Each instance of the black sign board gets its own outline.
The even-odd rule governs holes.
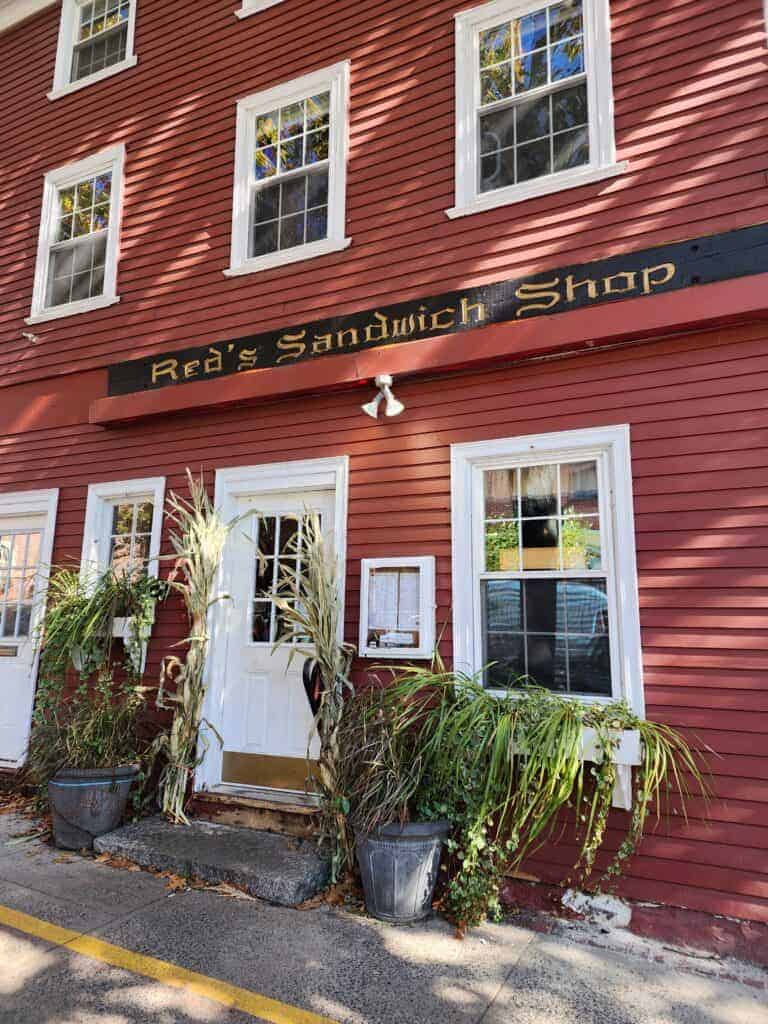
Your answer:
[[[109,396],[115,396],[272,367],[288,366],[308,360],[425,339],[504,322],[510,322],[750,275],[768,271],[768,225],[764,224],[717,235],[652,248],[642,251],[549,271],[530,277],[510,280],[323,320],[117,364],[109,368]]]

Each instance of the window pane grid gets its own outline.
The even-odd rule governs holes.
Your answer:
[[[480,32],[480,84],[479,135],[481,155],[479,175],[481,192],[513,185],[589,163],[588,109],[581,0],[565,0]]]
[[[330,115],[330,92],[324,92],[255,117],[255,145],[250,205],[251,211],[251,238],[249,257],[257,257],[327,238],[328,222]]]
[[[259,553],[255,560],[255,581],[251,627],[251,642],[274,644],[283,629],[282,614],[271,599],[284,585],[287,579],[292,578],[295,585],[298,585],[303,567],[304,540],[306,529],[306,517],[299,514],[262,515],[257,522],[256,546]],[[294,642],[301,642],[302,638],[296,637]],[[292,604],[292,598],[286,598],[287,602]]]
[[[4,639],[27,639],[31,633],[32,612],[40,553],[41,535],[40,531],[18,531],[0,536],[0,633]]]
[[[48,261],[48,279],[46,293],[46,306],[52,307],[86,299],[103,294],[110,215],[112,176],[111,172],[93,176],[57,190],[55,210]]]
[[[125,574],[143,574],[147,572],[150,550],[154,508],[153,503],[140,499],[135,501],[123,502],[113,507],[113,520],[110,535],[109,566],[114,572]]]
[[[479,577],[483,613],[483,640],[485,647],[486,685],[503,688],[518,685],[521,678],[558,691],[610,696],[611,689],[607,591],[608,579],[602,556],[598,464],[593,460],[535,464],[483,472],[484,528],[484,562]]]
[[[127,48],[128,22],[130,17],[130,3],[126,0],[87,0],[79,6],[78,23],[72,58],[71,81],[78,81],[125,59]]]

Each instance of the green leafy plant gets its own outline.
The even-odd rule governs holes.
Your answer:
[[[477,679],[446,672],[410,668],[401,671],[390,685],[369,699],[369,705],[351,717],[354,731],[380,728],[388,735],[365,748],[365,765],[353,767],[347,782],[351,809],[370,828],[389,814],[427,820],[447,818],[454,824],[449,842],[449,867],[444,906],[461,930],[499,913],[499,893],[504,871],[513,868],[563,826],[562,813],[567,810],[574,816],[578,854],[571,877],[595,888],[619,877],[647,828],[649,815],[669,812],[672,799],[683,816],[691,787],[707,796],[701,764],[683,737],[668,726],[639,719],[624,703],[586,704],[531,686],[503,699],[488,693]],[[596,856],[604,841],[616,775],[614,755],[624,730],[638,730],[642,741],[642,763],[634,772],[635,798],[628,831],[616,855],[596,880],[593,876]],[[583,760],[584,729],[595,730],[597,754],[594,764]],[[374,808],[381,801],[381,814]]]
[[[210,639],[207,622],[210,608],[227,596],[216,592],[216,580],[227,537],[238,519],[228,523],[223,521],[211,502],[202,479],[195,479],[188,469],[189,500],[171,492],[166,502],[166,514],[175,528],[169,534],[175,560],[168,584],[182,599],[186,607],[190,629],[187,638],[179,645],[186,648],[183,658],[173,655],[164,658],[157,698],[157,707],[174,712],[170,729],[157,737],[152,752],[164,760],[159,783],[161,809],[175,823],[188,823],[186,809],[191,780],[205,753],[205,739],[201,740],[201,726],[205,724],[221,743],[221,738],[211,723],[202,717],[206,690],[204,674]]]
[[[295,553],[301,552],[301,570],[283,573],[276,595],[269,595],[281,615],[282,629],[274,647],[288,646],[290,664],[296,656],[315,660],[320,680],[319,706],[314,722],[320,741],[320,750],[316,772],[307,751],[308,768],[321,794],[321,834],[330,845],[332,878],[335,882],[344,871],[353,867],[353,850],[347,823],[347,809],[340,778],[340,764],[344,754],[340,743],[339,730],[344,711],[345,700],[354,690],[348,675],[355,649],[339,640],[342,618],[342,605],[337,562],[325,544],[319,518],[315,513],[307,512],[301,519],[301,527],[291,540],[291,549]]]
[[[42,795],[49,780],[61,767],[83,768],[108,767],[136,761],[146,745],[139,738],[138,723],[147,695],[141,684],[143,646],[151,630],[157,602],[165,598],[167,585],[142,573],[129,575],[109,570],[96,578],[84,579],[78,569],[60,568],[52,573],[48,589],[48,605],[45,622],[35,638],[39,649],[38,683],[26,772]],[[112,628],[116,617],[126,617],[131,621],[124,645],[116,642]],[[74,691],[69,685],[73,677],[80,680]]]

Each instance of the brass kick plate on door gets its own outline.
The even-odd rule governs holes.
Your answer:
[[[9,658],[14,658],[18,656],[18,650],[19,650],[17,646],[0,646],[0,658],[4,657]]]

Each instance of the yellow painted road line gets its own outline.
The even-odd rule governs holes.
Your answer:
[[[116,946],[89,935],[70,930],[0,905],[0,924],[109,965],[203,997],[230,1008],[242,1011],[271,1024],[336,1024],[332,1020],[256,993],[185,969],[179,966]]]

